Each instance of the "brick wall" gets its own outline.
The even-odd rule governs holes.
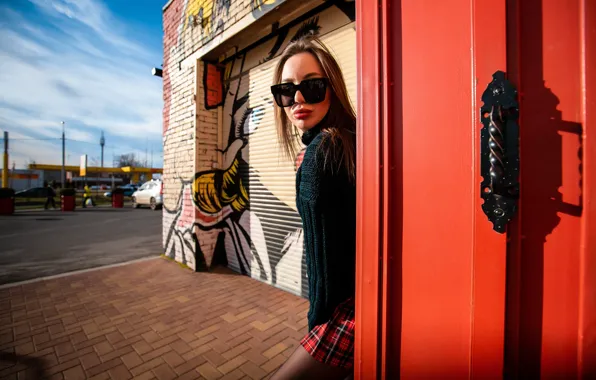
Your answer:
[[[194,193],[193,184],[200,173],[212,170],[221,159],[218,149],[218,110],[206,107],[202,76],[204,68],[202,62],[198,62],[197,66],[181,64],[184,59],[251,12],[257,16],[283,1],[277,0],[173,0],[166,5],[163,15],[164,41],[163,86],[164,107],[163,111],[164,179],[163,243],[166,255],[197,270],[210,265],[219,231],[199,229],[194,223],[202,216],[194,207],[192,199]],[[207,80],[212,84],[218,80],[215,70]],[[211,92],[208,99],[213,99],[224,95]]]
[[[196,269],[194,235],[194,210],[190,196],[192,180],[195,172],[195,139],[196,135],[195,108],[195,66],[182,68],[178,63],[186,53],[183,46],[180,32],[184,14],[185,0],[173,0],[164,13],[164,44],[163,87],[164,107],[163,115],[164,129],[163,139],[164,149],[164,166],[163,179],[164,183],[163,240],[165,252],[168,256]]]
[[[202,79],[203,63],[198,62],[196,67],[192,65],[184,66],[180,64],[184,59],[236,21],[253,10],[251,1],[247,0],[206,1],[190,0],[172,0],[163,13],[164,41],[163,92],[164,102],[163,118],[164,146],[164,198],[163,242],[166,255],[197,270],[204,264],[210,265],[218,233],[217,231],[200,231],[195,225],[196,212],[192,200],[194,178],[196,173],[212,169],[218,158],[217,110],[206,110]]]

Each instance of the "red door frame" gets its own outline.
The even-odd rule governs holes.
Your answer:
[[[356,378],[377,379],[379,375],[379,368],[381,349],[379,340],[381,336],[379,321],[381,310],[381,269],[380,246],[381,226],[380,222],[381,204],[379,184],[381,183],[380,165],[381,127],[380,63],[381,55],[378,29],[380,12],[378,7],[365,5],[366,0],[356,1],[357,73],[357,111],[358,115],[357,166],[357,243],[356,266],[356,300],[355,317],[357,321],[355,336],[355,357],[354,370]]]

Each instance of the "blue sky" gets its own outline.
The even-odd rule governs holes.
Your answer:
[[[151,76],[151,68],[162,66],[162,10],[165,0],[0,0],[0,129],[10,133],[10,164],[22,169],[30,161],[51,164],[61,164],[61,121],[65,121],[67,164],[78,165],[82,154],[89,154],[89,165],[99,163],[100,151],[99,141],[102,130],[105,136],[104,166],[111,166],[113,154],[135,153],[139,159],[151,161],[151,150],[153,150],[153,167],[161,167],[163,163],[162,142],[162,78]]]

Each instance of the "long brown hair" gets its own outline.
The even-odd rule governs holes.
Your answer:
[[[324,150],[325,166],[330,167],[334,170],[344,166],[353,181],[355,177],[355,143],[356,115],[349,98],[342,72],[336,60],[326,46],[315,36],[304,36],[290,43],[282,54],[274,72],[274,84],[281,83],[283,68],[288,59],[297,54],[304,53],[310,53],[316,58],[330,84],[330,106],[324,126],[325,133],[320,148]],[[296,137],[295,128],[291,123],[283,109],[275,106],[275,116],[279,141],[286,155],[293,160],[296,155]]]

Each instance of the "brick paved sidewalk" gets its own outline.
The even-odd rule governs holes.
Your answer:
[[[223,268],[213,273],[194,273],[162,258],[113,268],[109,268],[7,288],[0,290],[0,378],[115,379],[257,379],[266,378],[286,360],[307,330],[306,316],[308,301]]]

